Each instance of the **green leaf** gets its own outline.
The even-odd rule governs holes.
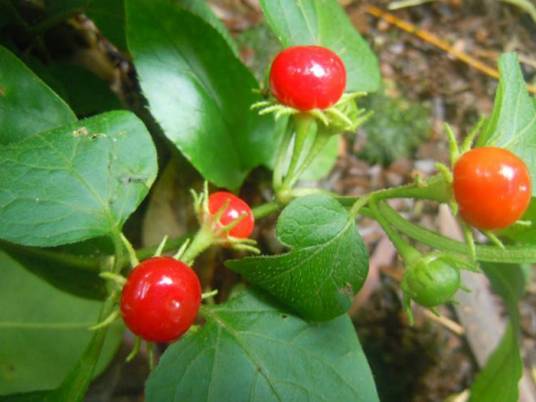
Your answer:
[[[20,141],[39,132],[61,126],[76,121],[76,117],[67,104],[60,98],[13,54],[5,48],[0,45],[0,145]]]
[[[111,112],[80,121],[74,124],[35,135],[23,141],[0,148],[0,216],[0,237],[14,243],[38,246],[50,246],[70,243],[108,234],[117,231],[146,195],[155,178],[157,170],[155,149],[149,134],[142,122],[129,112]]]
[[[328,322],[317,324],[308,323],[271,305],[263,298],[248,290],[232,298],[225,304],[208,308],[202,312],[208,322],[197,332],[189,335],[168,348],[147,383],[146,396],[148,402],[174,402],[185,401],[208,402],[282,401],[305,402],[327,401],[348,402],[379,402],[370,370],[349,317],[344,316]]]
[[[235,56],[218,32],[200,18],[186,11],[177,4],[166,0],[127,0],[127,36],[129,49],[132,53],[142,89],[149,103],[149,109],[164,131],[166,135],[205,177],[219,186],[235,189],[239,186],[251,168],[270,161],[280,134],[274,132],[274,123],[271,117],[260,117],[249,109],[251,104],[259,99],[252,91],[258,85],[249,71]]]
[[[224,24],[212,11],[208,5],[206,0],[178,0],[178,3],[187,10],[203,19],[213,27],[223,38],[236,56],[239,57],[239,52],[237,44]]]
[[[522,297],[524,289],[524,275],[522,269],[516,265],[510,265],[486,263],[481,266],[491,282],[494,289],[503,299],[508,310],[510,319],[500,343],[489,359],[486,365],[476,378],[471,388],[470,402],[518,402],[519,396],[518,384],[523,372],[523,364],[521,356],[519,339],[520,331],[520,318],[518,308],[518,301]]]
[[[0,395],[56,388],[79,360],[93,335],[87,328],[97,321],[102,302],[83,299],[60,291],[40,278],[32,274],[5,253],[0,252],[0,303],[1,307],[0,312]],[[121,340],[122,328],[119,324],[109,332],[104,350],[95,375],[101,372],[114,355]]]
[[[499,61],[500,79],[493,111],[478,141],[478,146],[494,146],[507,148],[524,160],[531,172],[533,196],[536,196],[536,107],[528,93],[517,57],[513,52],[502,55]]]
[[[380,84],[380,75],[378,62],[376,57],[365,40],[358,33],[351,24],[343,10],[336,0],[261,0],[260,3],[262,7],[268,24],[272,29],[284,47],[296,45],[319,45],[327,47],[336,52],[344,61],[347,72],[347,91],[366,91],[371,92],[377,90]]]
[[[227,261],[226,266],[239,273],[251,283],[265,290],[305,318],[313,320],[328,320],[346,312],[351,305],[353,297],[363,284],[368,272],[368,262],[367,251],[356,229],[354,219],[337,201],[327,195],[314,195],[299,198],[288,205],[282,213],[277,224],[277,238],[291,249],[288,253],[276,256],[249,257],[238,260]]]
[[[532,198],[528,208],[523,215],[520,220],[530,223],[527,225],[514,224],[505,229],[500,232],[500,236],[508,239],[519,245],[536,245],[536,199]]]
[[[0,249],[16,261],[28,271],[44,280],[57,289],[84,298],[96,300],[103,300],[107,295],[106,282],[97,275],[100,268],[98,264],[99,260],[89,258],[79,257],[74,255],[48,249],[21,246],[1,241],[0,242]]]
[[[44,402],[82,402],[93,377],[98,368],[99,359],[105,353],[105,342],[111,327],[105,327],[94,332],[89,343],[77,364],[69,373],[60,386],[49,394]],[[101,309],[98,322],[101,322],[110,315],[113,309],[117,308],[116,303],[113,296],[110,296],[103,305]]]

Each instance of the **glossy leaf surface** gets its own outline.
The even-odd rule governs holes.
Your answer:
[[[17,142],[42,131],[49,130],[76,121],[76,117],[67,104],[59,97],[21,61],[17,57],[4,47],[0,46],[0,145]]]
[[[354,295],[361,287],[367,275],[368,269],[368,259],[367,252],[355,226],[354,220],[337,201],[327,195],[313,195],[294,200],[280,215],[277,227],[277,236],[281,242],[290,248],[289,253],[275,256],[248,257],[237,260],[226,261],[226,265],[234,271],[239,273],[249,282],[265,290],[305,318],[313,320],[328,320],[345,313],[350,306]]]
[[[23,141],[5,146],[0,148],[0,200],[0,238],[19,244],[41,246],[51,246],[75,242],[94,237],[106,235],[118,229],[144,198],[155,178],[157,170],[155,149],[150,136],[145,127],[133,114],[126,112],[110,112],[74,124],[34,135]]]
[[[219,33],[202,19],[174,3],[166,0],[127,0],[127,35],[129,48],[133,56],[143,92],[149,103],[149,109],[167,136],[201,173],[206,178],[219,186],[235,189],[239,186],[251,168],[271,160],[279,136],[274,131],[273,118],[266,116],[261,118],[249,108],[259,98],[252,91],[258,86],[250,72],[235,56]]]
[[[284,401],[303,402],[329,401],[348,402],[377,402],[378,398],[371,373],[349,317],[345,316],[320,324],[308,323],[270,304],[265,298],[249,290],[236,295],[223,305],[208,307],[203,313],[208,321],[199,331],[187,336],[167,349],[155,371],[151,375],[146,386],[146,397],[148,402],[180,402],[185,401],[208,402]]]

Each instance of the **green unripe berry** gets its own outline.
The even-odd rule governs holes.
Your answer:
[[[461,286],[459,270],[443,259],[437,256],[429,255],[420,259],[414,264],[408,267],[403,277],[402,286],[406,296],[423,306],[428,307],[434,307],[447,302],[451,300],[453,296]]]

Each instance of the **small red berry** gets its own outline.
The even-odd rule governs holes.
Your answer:
[[[478,229],[487,230],[502,229],[512,224],[520,218],[528,207],[532,195],[530,174],[528,168],[522,160],[506,149],[495,147],[480,147],[464,153],[455,164],[453,172],[453,186],[455,198],[459,207],[460,214],[465,221]]]
[[[218,222],[223,226],[230,224],[237,219],[243,214],[245,215],[236,226],[233,227],[228,233],[230,236],[238,238],[246,238],[250,236],[254,228],[254,218],[253,213],[248,204],[238,197],[231,193],[227,192],[215,192],[210,195],[208,200],[209,212],[214,214],[228,203],[228,205]]]
[[[295,108],[302,111],[310,110],[315,108],[322,109],[328,108],[337,102],[343,94],[346,84],[346,70],[343,62],[338,55],[329,49],[319,46],[294,46],[281,51],[275,58],[272,64],[270,74],[270,85],[272,93],[281,103]]]
[[[189,329],[193,323],[200,307],[201,299],[201,286],[197,275],[189,266],[171,257],[152,257],[142,262],[136,266],[127,279],[122,291],[120,307],[123,318],[128,328],[135,334],[148,341],[161,342],[169,342],[177,339]]]

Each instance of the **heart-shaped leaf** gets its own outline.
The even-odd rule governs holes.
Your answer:
[[[531,172],[533,196],[536,196],[536,106],[529,95],[516,54],[509,53],[501,56],[499,62],[500,80],[496,95],[493,113],[484,128],[478,142],[479,147],[487,145],[507,148],[524,160]]]
[[[371,92],[378,89],[380,82],[380,75],[378,62],[376,57],[365,40],[358,33],[351,24],[346,14],[336,0],[301,0],[297,1],[281,0],[261,0],[260,3],[263,9],[267,22],[284,47],[296,45],[319,45],[327,47],[336,52],[344,61],[347,72],[347,91],[366,91]]]
[[[197,16],[187,11],[178,4],[167,0],[127,0],[127,39],[143,92],[148,101],[150,111],[160,125],[166,135],[205,177],[219,186],[237,189],[251,168],[261,164],[266,164],[271,160],[278,138],[272,116],[260,117],[249,108],[259,97],[252,92],[258,86],[250,72],[235,56],[221,35],[209,24]]]
[[[52,129],[76,121],[76,117],[67,104],[60,98],[23,63],[15,55],[0,45],[0,145],[20,141],[39,132]]]
[[[108,235],[113,231],[117,231],[146,195],[155,178],[157,170],[156,153],[150,136],[142,122],[130,112],[111,112],[80,121],[74,124],[31,136],[26,140],[0,147],[0,237],[18,244],[41,246],[51,246],[75,242],[94,237]]]
[[[172,345],[168,348],[147,382],[146,397],[148,402],[174,402],[185,401],[208,402],[284,401],[303,402],[331,401],[346,402],[378,402],[378,398],[371,373],[349,317],[344,316],[328,322],[316,324],[308,323],[271,305],[265,299],[247,290],[222,305],[207,308],[202,312],[207,321],[203,328]]]
[[[277,235],[281,242],[292,248],[288,253],[276,256],[249,257],[237,260],[226,261],[226,266],[239,273],[251,283],[265,290],[305,318],[313,320],[328,320],[346,312],[351,304],[353,297],[363,284],[368,272],[368,259],[367,252],[355,226],[354,218],[334,199],[326,195],[313,195],[297,199],[288,205],[282,213],[277,224]]]

